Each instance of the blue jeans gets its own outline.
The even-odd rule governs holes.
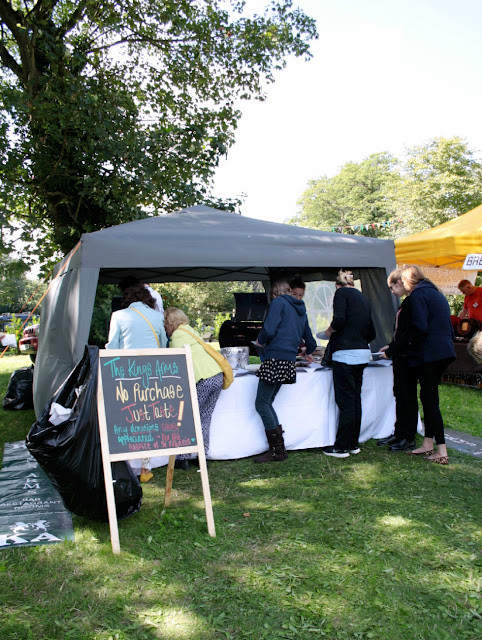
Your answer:
[[[264,380],[259,379],[255,407],[263,422],[265,430],[275,430],[279,423],[277,415],[272,405],[277,394],[283,383],[270,383]]]

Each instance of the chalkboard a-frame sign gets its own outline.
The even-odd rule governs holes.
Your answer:
[[[120,550],[111,466],[111,462],[168,455],[169,459],[166,478],[165,507],[170,503],[175,456],[182,453],[194,453],[198,455],[209,536],[215,536],[215,530],[196,390],[190,346],[179,349],[99,350],[98,403],[99,424],[112,550],[118,554]]]

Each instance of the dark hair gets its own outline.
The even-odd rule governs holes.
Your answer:
[[[121,291],[124,292],[126,289],[131,287],[139,283],[138,279],[131,275],[129,275],[120,281],[118,285]]]
[[[296,288],[306,289],[306,285],[301,278],[297,277],[294,277],[289,283],[290,287],[292,290]]]
[[[464,279],[460,281],[457,286],[459,289],[463,286],[470,285],[472,286],[472,284],[469,280],[465,279]]]
[[[134,302],[142,302],[154,309],[155,305],[155,300],[147,289],[144,284],[139,283],[125,289],[123,293],[121,304],[121,308],[124,309]]]

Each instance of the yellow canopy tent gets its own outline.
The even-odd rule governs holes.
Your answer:
[[[471,211],[443,224],[415,235],[395,240],[395,254],[398,265],[407,264],[415,264],[423,266],[454,268],[461,268],[467,254],[475,254],[482,253],[482,204]]]

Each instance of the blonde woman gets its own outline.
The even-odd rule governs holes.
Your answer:
[[[398,298],[405,297],[396,315],[394,336],[392,342],[381,349],[383,356],[393,360],[393,391],[396,402],[396,418],[394,434],[377,442],[378,446],[388,445],[391,451],[404,451],[414,448],[418,422],[417,382],[410,374],[408,363],[408,349],[411,323],[410,314],[410,299],[401,279],[401,269],[397,269],[391,272],[387,280],[387,284],[392,294]]]
[[[174,348],[181,348],[185,345],[189,345],[191,349],[202,430],[204,442],[204,447],[206,455],[209,448],[210,428],[212,415],[223,386],[223,374],[218,364],[205,350],[195,337],[200,338],[199,334],[189,325],[189,320],[186,315],[181,309],[174,307],[169,307],[165,312],[164,324],[167,334],[170,338],[169,347]],[[191,454],[182,454],[177,457],[175,465],[178,468],[187,470],[190,466],[189,460]]]
[[[443,419],[440,411],[438,389],[443,371],[455,358],[453,343],[453,333],[448,302],[438,289],[423,273],[419,267],[412,265],[402,269],[401,280],[405,289],[410,296],[410,320],[408,354],[408,371],[413,380],[420,382],[420,397],[424,414],[425,437],[422,446],[408,453],[415,455],[424,455],[425,460],[444,465],[449,463],[445,441]],[[434,437],[437,444],[437,451],[434,453]]]
[[[361,393],[364,369],[370,360],[371,352],[369,344],[376,336],[372,319],[370,304],[364,295],[354,287],[354,280],[352,272],[341,269],[335,282],[336,289],[333,305],[333,317],[330,325],[325,332],[330,339],[329,345],[332,356],[333,378],[335,401],[339,410],[338,428],[334,445],[321,448],[324,454],[332,457],[345,458],[352,454],[360,454],[359,441],[362,414]]]

